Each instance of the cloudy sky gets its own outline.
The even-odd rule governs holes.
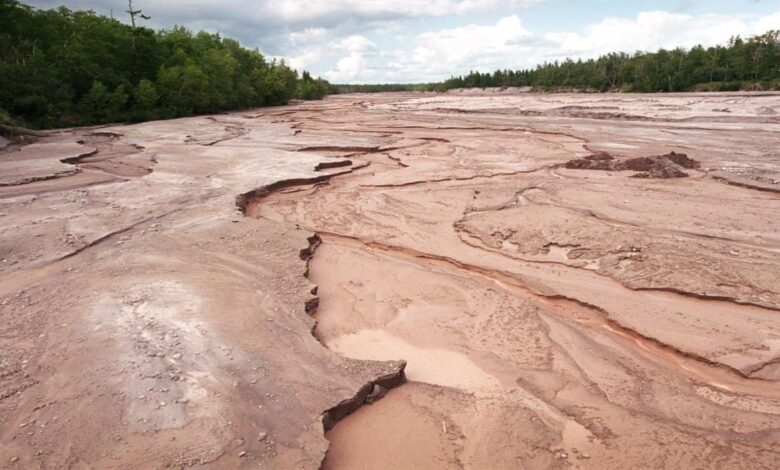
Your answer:
[[[497,68],[523,68],[565,57],[592,57],[611,51],[654,50],[658,48],[724,43],[733,35],[749,36],[780,28],[780,0],[377,0],[134,0],[135,5],[153,18],[145,24],[158,29],[180,24],[195,30],[204,29],[237,39],[249,47],[257,47],[267,55],[284,58],[299,70],[306,69],[335,83],[400,83],[438,81],[470,70],[491,71]],[[127,8],[126,0],[26,0],[28,4],[43,8],[65,5],[73,9],[90,9],[121,18]]]

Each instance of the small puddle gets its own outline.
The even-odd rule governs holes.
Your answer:
[[[367,360],[392,360],[405,359],[408,364],[405,370],[407,378],[410,381],[455,388],[471,392],[486,392],[500,389],[499,381],[481,369],[465,355],[455,351],[439,348],[420,348],[384,330],[364,329],[354,333],[340,336],[328,341],[327,346],[338,353],[351,358]]]

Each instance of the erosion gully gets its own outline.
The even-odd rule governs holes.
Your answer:
[[[319,167],[320,177],[282,182],[243,196],[239,202],[248,216],[283,221],[315,234],[307,276],[318,285],[318,303],[306,307],[318,322],[313,334],[326,346],[343,355],[360,359],[407,360],[407,383],[389,391],[385,398],[341,420],[327,435],[332,443],[323,468],[427,468],[610,467],[699,465],[703,462],[761,466],[780,457],[770,444],[777,440],[774,422],[780,412],[780,391],[774,377],[754,374],[769,362],[744,350],[720,355],[687,344],[703,340],[679,331],[659,331],[620,315],[626,311],[667,313],[678,317],[751,318],[758,329],[777,324],[779,313],[771,308],[663,289],[635,290],[587,265],[570,263],[564,251],[551,250],[544,256],[508,256],[501,250],[481,244],[458,223],[475,213],[498,212],[525,204],[555,204],[525,196],[530,190],[543,191],[561,177],[553,170],[565,159],[584,154],[586,139],[565,133],[515,127],[424,124],[393,125],[376,122],[353,129],[380,134],[383,145],[303,148],[335,158]],[[298,129],[345,129],[349,119],[334,112],[307,116],[288,115]],[[674,236],[701,237],[676,230]],[[510,145],[525,147],[518,155]]]

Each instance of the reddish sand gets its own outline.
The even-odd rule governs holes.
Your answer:
[[[409,384],[347,418],[331,432],[326,468],[529,468],[567,466],[594,468],[698,467],[772,467],[776,461],[776,416],[780,411],[780,205],[778,199],[780,121],[759,110],[780,109],[780,96],[704,95],[652,96],[463,96],[384,101],[369,97],[359,108],[324,109],[290,116],[304,132],[376,132],[382,144],[367,148],[329,148],[330,156],[371,163],[369,167],[320,183],[259,198],[249,212],[257,217],[294,224],[319,234],[323,240],[310,265],[310,279],[319,284],[316,336],[333,351],[358,359],[405,359]],[[569,163],[594,154],[611,167],[593,168]]]
[[[780,105],[780,94],[577,95],[457,93],[348,95],[276,108],[134,125],[57,131],[31,145],[12,144],[0,155],[0,468],[155,468],[159,467],[383,469],[436,468],[776,468],[780,455]]]

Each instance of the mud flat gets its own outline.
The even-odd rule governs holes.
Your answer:
[[[109,128],[57,131],[33,144],[0,152],[0,332],[0,462],[13,468],[79,466],[130,468],[197,465],[256,468],[775,468],[780,458],[780,125],[780,94],[568,95],[461,93],[346,95],[287,107]]]

